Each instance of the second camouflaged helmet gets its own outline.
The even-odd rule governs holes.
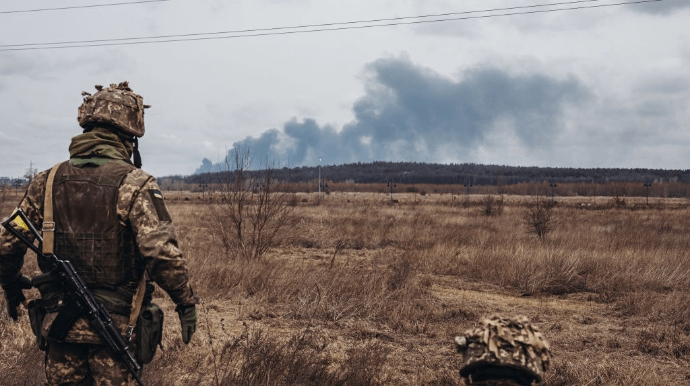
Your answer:
[[[151,106],[143,105],[143,98],[139,95],[133,92],[129,86],[127,80],[117,85],[112,84],[107,89],[99,85],[95,86],[97,92],[92,95],[86,92],[82,92],[84,99],[82,104],[78,110],[78,121],[81,127],[87,129],[101,125],[109,126],[117,129],[136,137],[141,137],[145,134],[144,119],[144,109]]]
[[[529,385],[534,381],[541,382],[550,364],[550,347],[548,342],[538,330],[526,317],[508,318],[494,316],[488,319],[483,319],[480,327],[466,331],[464,336],[455,338],[457,351],[463,354],[463,361],[460,371],[460,375],[465,378],[469,378],[480,373],[483,378],[491,378],[492,374],[500,378],[516,379],[515,384],[524,384]]]

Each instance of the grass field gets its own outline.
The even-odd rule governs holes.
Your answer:
[[[560,197],[550,212],[550,231],[541,240],[525,219],[534,198],[505,195],[501,214],[486,215],[486,196],[472,196],[468,205],[466,196],[395,194],[393,204],[386,193],[340,193],[328,195],[319,203],[315,194],[298,196],[287,236],[259,260],[247,260],[229,254],[210,218],[217,207],[190,194],[168,194],[168,206],[189,266],[192,285],[201,298],[198,331],[189,345],[182,344],[174,305],[158,290],[153,298],[166,310],[164,346],[143,374],[147,385],[462,385],[458,372],[461,357],[454,352],[453,338],[492,314],[529,316],[551,343],[554,359],[543,385],[690,385],[690,201],[682,199],[617,200],[607,197]],[[41,385],[43,356],[34,346],[26,314],[15,324],[3,312],[0,318],[0,385]],[[24,273],[36,273],[34,258],[27,258]]]

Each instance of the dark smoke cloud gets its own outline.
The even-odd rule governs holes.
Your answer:
[[[449,151],[457,156],[483,144],[487,136],[497,130],[505,130],[506,123],[525,148],[536,148],[548,145],[558,136],[562,126],[563,109],[566,104],[585,100],[589,94],[575,77],[561,80],[538,74],[514,76],[495,68],[478,68],[465,72],[459,81],[442,76],[430,69],[413,64],[408,58],[402,57],[380,59],[368,65],[365,72],[365,95],[353,105],[355,120],[347,124],[339,131],[330,126],[320,126],[314,119],[292,120],[284,124],[282,130],[270,129],[257,138],[248,137],[233,147],[249,148],[255,159],[272,159],[291,166],[316,165],[322,156],[327,164],[335,164],[381,160],[398,161],[443,162]],[[196,172],[208,171],[208,164]]]

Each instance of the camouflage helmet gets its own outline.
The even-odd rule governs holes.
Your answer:
[[[465,332],[464,336],[455,338],[457,351],[463,354],[463,361],[460,371],[461,376],[467,378],[477,373],[494,374],[507,378],[516,378],[520,380],[517,384],[530,384],[534,381],[541,382],[550,364],[550,346],[548,342],[538,330],[526,317],[522,316],[513,319],[496,316],[487,319],[483,319],[480,327]]]
[[[143,98],[139,95],[133,92],[129,86],[127,81],[117,84],[112,84],[107,89],[100,85],[95,86],[97,92],[92,95],[87,92],[82,92],[84,99],[82,104],[78,110],[78,116],[77,120],[82,128],[89,129],[100,125],[104,125],[112,127],[136,137],[142,137],[145,131],[144,122],[144,109],[151,107],[143,104]]]

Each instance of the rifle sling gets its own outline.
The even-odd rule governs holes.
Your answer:
[[[62,342],[63,341],[74,324],[83,314],[83,310],[78,302],[75,298],[71,298],[64,303],[53,322],[48,332],[48,338]]]
[[[140,313],[146,291],[147,272],[145,269],[141,279],[136,292],[133,297],[130,312],[130,316],[128,324],[130,330],[136,325],[138,317]]]

